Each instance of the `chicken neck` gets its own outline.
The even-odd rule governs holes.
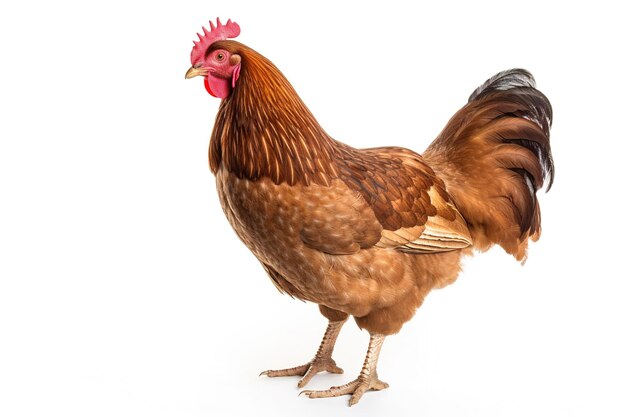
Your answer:
[[[338,177],[333,161],[337,144],[322,128],[285,77],[271,62],[251,49],[239,44],[237,51],[242,57],[242,68],[236,87],[230,96],[223,100],[218,113],[210,144],[209,157],[212,171],[216,173],[221,164],[240,178],[254,180],[264,177],[270,178],[276,184],[286,182],[291,185],[298,183],[307,185],[311,183],[329,185],[332,178]]]

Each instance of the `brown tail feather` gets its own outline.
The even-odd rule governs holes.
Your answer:
[[[549,139],[552,116],[552,108],[547,98],[535,88],[535,83],[531,74],[525,70],[513,69],[495,75],[474,91],[466,105],[454,115],[442,132],[424,153],[424,157],[444,181],[457,206],[467,222],[476,248],[482,251],[497,243],[519,260],[525,259],[528,239],[537,240],[541,230],[541,218],[536,193],[547,179],[547,191],[552,186],[554,168]]]

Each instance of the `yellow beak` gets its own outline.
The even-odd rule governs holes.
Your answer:
[[[192,67],[186,72],[185,77],[185,79],[189,79],[198,76],[204,76],[208,75],[208,70],[203,68],[200,68]]]

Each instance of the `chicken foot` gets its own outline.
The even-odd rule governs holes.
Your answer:
[[[304,387],[316,374],[325,371],[331,373],[342,374],[343,370],[337,366],[332,356],[336,340],[343,325],[347,319],[339,321],[330,321],[323,337],[323,339],[315,356],[311,361],[303,365],[291,368],[279,370],[268,370],[261,373],[260,376],[264,375],[270,377],[295,376],[302,376],[297,386],[300,388]]]
[[[344,385],[332,387],[326,390],[305,390],[300,393],[312,398],[322,398],[335,397],[350,394],[353,394],[349,401],[350,407],[358,402],[364,393],[369,390],[381,390],[389,387],[388,384],[379,380],[376,369],[379,355],[385,336],[378,334],[371,334],[368,349],[362,370],[356,379]]]

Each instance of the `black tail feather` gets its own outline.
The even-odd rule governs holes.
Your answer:
[[[498,91],[516,90],[514,95],[507,96],[509,100],[516,101],[527,110],[518,114],[503,114],[502,117],[512,116],[525,118],[534,122],[540,127],[548,139],[545,143],[519,138],[507,138],[502,142],[514,143],[525,147],[534,153],[539,160],[544,172],[544,180],[547,180],[546,192],[550,190],[554,179],[554,163],[549,142],[550,130],[552,123],[553,113],[551,104],[547,97],[540,91],[536,89],[536,84],[533,76],[528,70],[516,68],[498,73],[487,80],[470,95],[468,102],[483,100],[492,94]]]

